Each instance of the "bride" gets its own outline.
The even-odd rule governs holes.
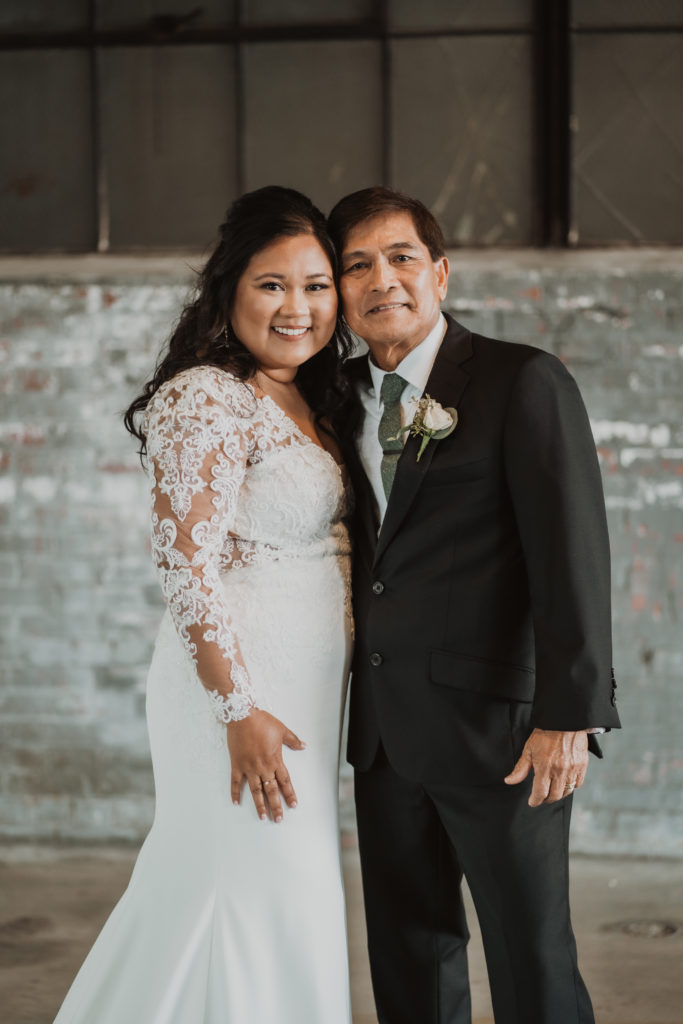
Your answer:
[[[347,512],[341,445],[350,402],[339,368],[351,345],[337,314],[334,253],[321,212],[297,191],[272,186],[240,197],[230,209],[217,246],[201,274],[197,298],[187,306],[153,377],[126,413],[125,424],[142,442],[152,492],[152,549],[167,607],[159,632],[148,679],[147,712],[156,791],[156,814],[129,883],[66,996],[55,1024],[351,1024],[347,952],[338,830],[337,781],[340,728],[351,646]]]

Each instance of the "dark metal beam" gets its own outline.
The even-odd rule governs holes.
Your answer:
[[[683,22],[676,25],[633,25],[621,26],[617,24],[613,25],[599,25],[581,26],[571,25],[571,31],[576,34],[587,35],[614,35],[623,34],[638,35],[677,34],[683,33]]]
[[[544,246],[565,247],[568,243],[570,216],[570,116],[571,94],[570,25],[570,0],[534,0],[534,86],[536,155],[537,235],[538,243]]]
[[[91,121],[91,147],[93,166],[92,198],[95,214],[95,231],[96,235],[94,248],[99,252],[108,252],[110,241],[110,202],[106,162],[104,152],[102,121],[99,52],[95,46],[89,46],[89,56]],[[88,0],[88,10],[89,34],[93,34],[96,22],[98,0]]]
[[[234,100],[235,122],[235,159],[236,191],[239,196],[246,191],[247,168],[246,151],[246,96],[245,81],[244,48],[241,41],[235,43],[234,66],[234,85],[235,93]],[[244,1],[237,0],[236,7],[236,23],[238,28],[242,26]]]
[[[246,26],[239,25],[197,29],[181,28],[174,32],[162,32],[152,27],[145,26],[108,30],[78,30],[62,32],[0,33],[0,49],[69,49],[93,46],[112,47],[203,45],[216,45],[255,42],[371,40],[481,36],[516,36],[528,34],[528,30],[517,27],[477,28],[462,28],[447,30],[391,30],[380,21],[373,19],[352,24]]]
[[[392,187],[394,172],[392,156],[393,142],[392,66],[392,43],[389,33],[389,0],[376,0],[377,20],[382,27],[381,50],[381,86],[382,124],[381,128],[382,138],[381,156],[382,164],[382,183],[386,186]]]

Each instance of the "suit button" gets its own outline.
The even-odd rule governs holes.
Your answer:
[[[382,594],[385,588],[384,584],[378,580],[373,582],[372,586],[372,590],[374,594],[378,595]]]
[[[376,652],[370,653],[370,662],[373,667],[377,667],[381,665],[383,661],[382,655]]]

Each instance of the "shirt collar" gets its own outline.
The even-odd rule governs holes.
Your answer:
[[[441,313],[434,327],[422,342],[409,351],[397,366],[394,372],[398,373],[402,377],[422,395],[424,391],[435,360],[448,326],[445,317]],[[380,403],[381,387],[383,379],[387,371],[380,369],[373,361],[369,352],[368,359],[370,373],[378,407]]]

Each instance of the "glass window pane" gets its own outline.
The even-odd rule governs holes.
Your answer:
[[[310,43],[254,44],[245,47],[247,134],[246,142],[247,184],[250,189],[269,184],[278,184],[296,188],[307,194],[326,212],[338,198],[351,191],[377,183],[381,178],[381,105],[380,46],[371,42],[321,42]]]
[[[97,3],[96,8],[97,27],[101,29],[120,29],[131,28],[140,29],[153,26],[153,19],[170,17],[183,19],[189,14],[194,15],[184,23],[190,28],[197,29],[228,25],[234,22],[236,7],[236,0],[202,0],[201,4],[195,4],[186,0],[116,0],[115,3]]]
[[[0,137],[3,141],[0,151],[0,244],[4,250],[89,250],[95,245],[95,226],[90,93],[89,58],[87,52],[43,50],[6,52],[0,65],[0,91],[4,97],[0,109]]]
[[[340,24],[358,21],[373,17],[377,7],[375,0],[347,0],[341,5],[338,0],[244,0],[242,18],[243,23],[249,25],[267,25],[278,24],[283,25],[307,23],[316,24],[336,23]]]
[[[575,26],[620,26],[639,27],[643,26],[654,27],[658,25],[683,25],[683,3],[679,0],[574,0],[572,7],[572,21]]]
[[[234,93],[234,54],[231,48],[214,46],[112,48],[101,53],[102,83],[102,127],[110,203],[112,248],[203,245],[211,240],[236,189]]]
[[[389,0],[389,21],[392,28],[410,30],[436,29],[443,30],[462,28],[498,28],[502,27],[529,28],[532,22],[532,0],[454,0]]]
[[[683,209],[681,203],[681,183],[683,176],[683,35],[602,35],[578,37],[574,44],[573,240],[580,244],[643,243],[683,243]]]
[[[0,7],[0,32],[22,32],[60,30],[71,30],[88,27],[88,0],[50,0],[4,0]]]
[[[528,244],[532,242],[532,128],[531,49],[529,39],[521,37],[452,38],[400,40],[393,43],[393,136],[392,159],[395,184],[422,199],[439,219],[449,242],[467,245]]]

